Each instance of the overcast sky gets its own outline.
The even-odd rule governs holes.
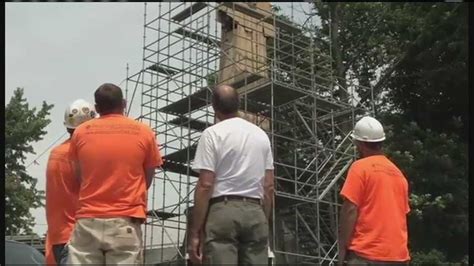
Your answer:
[[[6,77],[5,90],[5,101],[8,102],[15,88],[23,86],[29,105],[40,107],[43,100],[54,105],[50,118],[53,122],[46,128],[47,132],[43,140],[32,145],[38,155],[65,132],[63,121],[64,110],[69,103],[79,98],[93,102],[93,93],[98,86],[106,82],[120,84],[126,77],[126,64],[129,63],[131,73],[135,73],[141,69],[143,38],[143,21],[144,7],[143,3],[6,3],[5,11],[6,21],[5,29],[6,51],[5,73]],[[49,150],[37,161],[39,165],[32,164],[27,170],[34,177],[38,179],[38,189],[45,190],[45,180],[44,176]],[[44,208],[31,211],[36,219],[35,232],[41,235],[46,232],[46,222]],[[308,8],[308,3],[295,3],[295,9],[300,10]],[[279,3],[285,13],[289,14],[289,3]],[[37,155],[27,156],[26,164],[30,163]],[[302,21],[302,16],[295,11],[295,17]],[[132,106],[138,107],[139,102],[135,101]],[[132,116],[136,117],[139,113],[133,112]],[[125,88],[125,83],[120,87]]]
[[[63,119],[64,111],[68,103],[80,98],[93,102],[93,92],[101,83],[108,82],[119,84],[126,76],[126,64],[130,62],[130,68],[137,71],[141,65],[144,5],[140,3],[86,3],[7,3],[5,8],[6,20],[6,85],[5,99],[7,103],[16,87],[24,87],[25,95],[31,106],[40,106],[43,100],[55,105],[50,117],[52,122],[46,129],[48,133],[43,140],[32,145],[38,154],[45,150],[50,144],[64,133]],[[31,175],[39,180],[38,187],[43,190],[45,186],[44,174],[49,151],[38,160],[39,165],[32,165],[27,169]],[[44,209],[33,210],[36,221],[35,232],[42,235],[46,230],[46,223]],[[28,156],[27,165],[36,156]]]

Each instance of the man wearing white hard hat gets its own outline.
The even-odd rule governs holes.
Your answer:
[[[339,239],[339,266],[345,262],[349,265],[374,265],[392,264],[407,265],[410,259],[408,248],[407,215],[410,210],[408,195],[408,183],[405,177],[398,167],[385,156],[382,150],[382,144],[385,139],[384,129],[380,122],[374,118],[367,116],[357,122],[352,133],[352,138],[361,158],[351,165],[346,180],[340,193],[344,200],[341,211]]]
[[[66,109],[64,117],[64,124],[70,137],[51,151],[47,164],[46,177],[46,215],[48,228],[47,233],[47,250],[48,256],[53,256],[55,264],[64,265],[67,259],[67,248],[64,247],[69,240],[73,229],[75,221],[74,217],[77,206],[77,202],[79,185],[75,177],[75,173],[68,155],[70,143],[70,139],[76,127],[83,123],[96,117],[96,113],[93,105],[81,99],[75,101]]]

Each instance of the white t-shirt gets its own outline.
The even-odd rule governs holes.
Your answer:
[[[216,176],[212,198],[224,195],[236,195],[263,199],[264,195],[263,183],[266,169],[270,170],[274,169],[273,164],[273,158],[269,139],[265,132],[257,126],[239,117],[224,120],[206,129],[202,134],[198,144],[197,149],[192,167],[194,171],[198,172],[202,169],[213,171]]]

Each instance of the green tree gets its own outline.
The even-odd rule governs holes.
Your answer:
[[[393,109],[402,114],[406,119],[412,119],[423,128],[429,128],[437,132],[454,133],[458,135],[466,142],[468,137],[468,71],[467,67],[468,47],[467,8],[466,4],[443,5],[443,3],[419,4],[414,5],[410,4],[393,4],[393,13],[399,13],[410,19],[404,19],[411,22],[412,26],[406,25],[405,30],[400,26],[399,30],[400,42],[408,42],[405,56],[395,68],[393,76],[387,80],[386,88],[388,93],[385,101],[393,104]]]
[[[435,249],[428,252],[416,252],[412,254],[412,258],[411,263],[413,265],[422,265],[439,266],[446,265],[446,257],[443,253]]]
[[[468,167],[468,147],[457,134],[438,133],[429,129],[424,129],[415,122],[406,123],[405,119],[401,116],[392,116],[382,118],[386,123],[387,138],[386,149],[390,158],[400,167],[409,180],[411,193],[410,202],[412,211],[409,215],[410,249],[416,252],[428,252],[433,249],[440,251],[451,261],[459,261],[468,253],[468,189],[469,185],[467,177]]]
[[[370,100],[371,94],[369,88],[373,89],[376,99],[383,99],[378,105],[390,104],[392,111],[396,110],[415,121],[422,126],[446,132],[454,132],[461,135],[465,141],[468,135],[468,97],[467,52],[468,48],[467,7],[465,3],[454,4],[436,3],[348,3],[336,2],[324,3],[316,0],[315,9],[321,20],[321,26],[315,29],[321,40],[326,40],[325,51],[333,56],[333,70],[343,88],[355,83],[361,85],[355,90],[361,98],[361,103],[365,104]],[[443,119],[446,123],[438,123],[439,119]],[[339,95],[345,94],[339,88]]]
[[[327,40],[325,50],[332,55],[333,70],[343,88],[354,82],[363,86],[356,90],[364,104],[370,99],[369,87],[373,89],[379,117],[389,132],[386,151],[406,174],[410,182],[412,212],[409,217],[410,247],[412,252],[440,261],[460,261],[467,253],[467,204],[468,200],[467,161],[468,117],[467,49],[467,4],[423,3],[325,3],[316,0],[315,8],[322,21],[321,26],[315,29],[323,40]],[[443,254],[434,253],[430,251],[435,249]]]
[[[36,188],[37,180],[28,174],[25,167],[25,160],[28,153],[34,153],[32,143],[42,140],[46,133],[45,128],[51,121],[47,118],[50,114],[53,105],[48,105],[44,101],[40,110],[35,107],[31,108],[24,97],[24,92],[22,88],[17,88],[14,92],[14,94],[5,108],[5,224],[5,235],[31,234],[34,223],[34,219],[30,212],[30,208],[37,208],[43,206],[44,192]]]
[[[448,261],[459,261],[467,254],[468,230],[468,154],[467,150],[468,126],[468,89],[467,52],[468,48],[467,31],[467,7],[462,4],[449,5],[435,4],[403,4],[397,3],[390,6],[392,16],[400,17],[403,22],[396,28],[399,44],[407,43],[404,47],[404,55],[395,67],[391,77],[387,79],[383,90],[388,92],[381,105],[386,107],[382,114],[382,120],[394,130],[394,136],[388,140],[388,151],[394,155],[394,159],[406,173],[410,181],[412,190],[411,201],[414,212],[409,217],[411,239],[410,243],[413,251],[428,252],[435,249],[443,253]],[[413,159],[408,163],[406,157]]]
[[[401,48],[395,44],[397,39],[397,32],[393,31],[395,20],[390,17],[389,6],[385,3],[351,3],[333,2],[327,3],[320,1],[315,1],[316,14],[321,18],[321,25],[315,29],[321,40],[326,40],[324,50],[328,54],[332,55],[334,76],[337,77],[339,86],[335,89],[335,94],[342,100],[346,94],[345,89],[352,84],[359,84],[356,90],[364,104],[371,98],[369,87],[380,87],[384,82],[386,76],[390,76],[401,52]],[[376,70],[382,71],[381,77],[377,77]]]

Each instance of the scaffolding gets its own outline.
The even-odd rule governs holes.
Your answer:
[[[143,62],[142,70],[127,78],[127,87],[141,90],[140,119],[157,133],[165,163],[156,175],[148,196],[148,217],[144,232],[146,264],[186,265],[186,235],[193,204],[193,193],[198,175],[190,169],[201,132],[216,122],[210,102],[212,87],[217,84],[229,84],[238,90],[241,100],[240,116],[258,125],[268,134],[272,144],[275,169],[275,202],[271,224],[270,246],[275,255],[275,262],[285,264],[333,264],[337,259],[337,238],[339,198],[338,193],[346,171],[354,158],[354,149],[349,134],[357,116],[368,112],[368,108],[355,106],[354,92],[358,88],[353,83],[342,89],[333,75],[330,56],[323,54],[321,45],[324,41],[316,37],[312,22],[304,27],[262,5],[257,3],[215,2],[203,3],[175,2],[145,4]]]

